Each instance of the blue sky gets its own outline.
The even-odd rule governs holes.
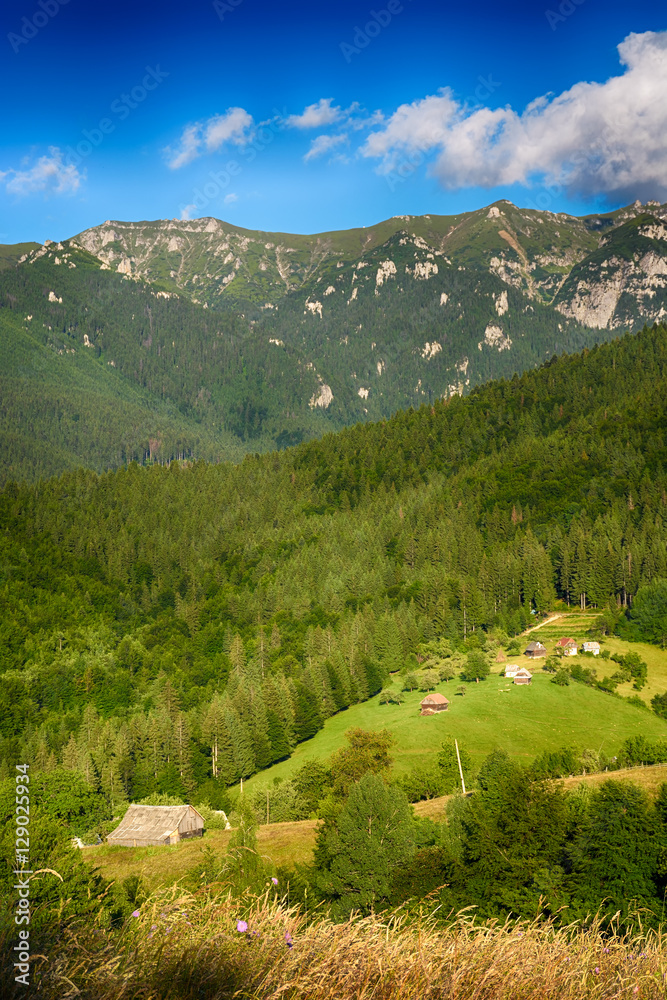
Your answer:
[[[667,24],[655,1],[581,0],[462,4],[435,3],[430,0],[323,0],[318,4],[240,0],[102,4],[88,0],[4,0],[0,37],[4,127],[0,163],[0,242],[64,238],[107,219],[185,218],[212,215],[245,227],[273,231],[316,232],[369,224],[397,214],[457,213],[506,197],[519,204],[580,214],[640,199],[667,199]]]

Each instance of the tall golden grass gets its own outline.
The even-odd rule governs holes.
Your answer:
[[[173,888],[155,893],[118,932],[95,929],[68,933],[48,960],[37,960],[33,977],[39,996],[53,1000],[232,1000],[449,1000],[665,1000],[667,961],[661,934],[603,933],[598,924],[586,929],[575,926],[557,929],[543,922],[476,923],[471,912],[463,911],[443,926],[433,914],[415,918],[399,912],[389,917],[371,917],[335,924],[325,917],[314,919],[284,905],[268,891],[260,897],[198,896]]]

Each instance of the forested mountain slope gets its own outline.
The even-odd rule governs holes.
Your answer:
[[[667,232],[664,207],[651,203],[583,219],[523,209],[504,201],[460,216],[400,216],[366,229],[306,236],[250,232],[213,219],[104,224],[65,242],[0,248],[0,333],[4,360],[2,428],[10,446],[0,462],[0,479],[19,475],[34,479],[78,466],[103,468],[179,457],[224,460],[299,443],[358,422],[386,418],[399,410],[463,393],[485,381],[533,368],[554,355],[579,350],[667,314]]]
[[[388,670],[398,668],[424,644],[442,637],[454,645],[496,624],[513,635],[556,597],[624,607],[641,586],[667,574],[666,386],[667,328],[660,326],[574,356],[556,358],[542,368],[372,425],[358,426],[279,454],[248,456],[238,466],[172,463],[169,467],[129,468],[100,476],[81,470],[34,486],[9,483],[0,494],[0,722],[5,760],[17,752],[95,774],[102,784],[120,780],[136,798],[153,790],[187,790],[218,775],[226,784],[284,757],[296,741],[310,737],[330,714],[379,690]]]
[[[178,456],[237,461],[247,450],[274,448],[281,432],[292,427],[291,412],[304,409],[308,436],[325,431],[332,425],[302,402],[318,391],[318,381],[310,370],[280,359],[273,346],[252,337],[252,327],[236,314],[210,314],[181,296],[101,269],[99,261],[77,246],[43,253],[33,264],[10,268],[0,273],[0,351],[2,356],[0,426],[5,444],[0,462],[0,478],[37,478],[83,465],[100,471],[132,461],[167,461]]]

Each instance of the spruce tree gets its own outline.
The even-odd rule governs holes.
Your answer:
[[[321,873],[318,879],[320,889],[331,902],[333,913],[339,917],[347,917],[353,911],[368,914],[384,904],[390,896],[393,877],[400,868],[410,861],[415,849],[415,837],[411,813],[406,796],[401,790],[388,786],[378,774],[366,774],[359,783],[352,786],[347,802],[338,816],[333,827],[326,834],[326,851],[331,860],[329,870]]]

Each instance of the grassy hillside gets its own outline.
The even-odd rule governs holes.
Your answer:
[[[8,244],[0,244],[0,270],[12,267],[16,264],[21,257],[39,249],[40,244],[32,242],[24,242],[26,243]]]
[[[494,749],[503,749],[519,762],[527,764],[543,751],[569,746],[579,749],[601,750],[610,756],[616,754],[624,740],[640,732],[650,740],[667,739],[667,722],[597,690],[575,683],[563,688],[552,684],[551,677],[531,662],[528,666],[534,674],[531,686],[517,686],[496,673],[478,684],[467,685],[465,696],[455,693],[461,682],[454,680],[440,684],[436,689],[451,701],[449,711],[432,717],[420,717],[418,707],[425,693],[406,692],[403,705],[380,705],[377,697],[326,720],[323,730],[310,740],[298,745],[289,760],[277,764],[244,782],[244,789],[270,788],[275,780],[290,778],[306,761],[327,759],[345,743],[345,733],[349,728],[387,729],[395,736],[396,743],[392,752],[397,773],[435,764],[442,742],[449,737],[456,738],[471,756],[474,768]],[[659,678],[653,677],[653,684],[662,691],[666,688],[662,679],[667,671],[667,652],[655,650],[660,663]],[[633,647],[625,643],[624,652]]]

